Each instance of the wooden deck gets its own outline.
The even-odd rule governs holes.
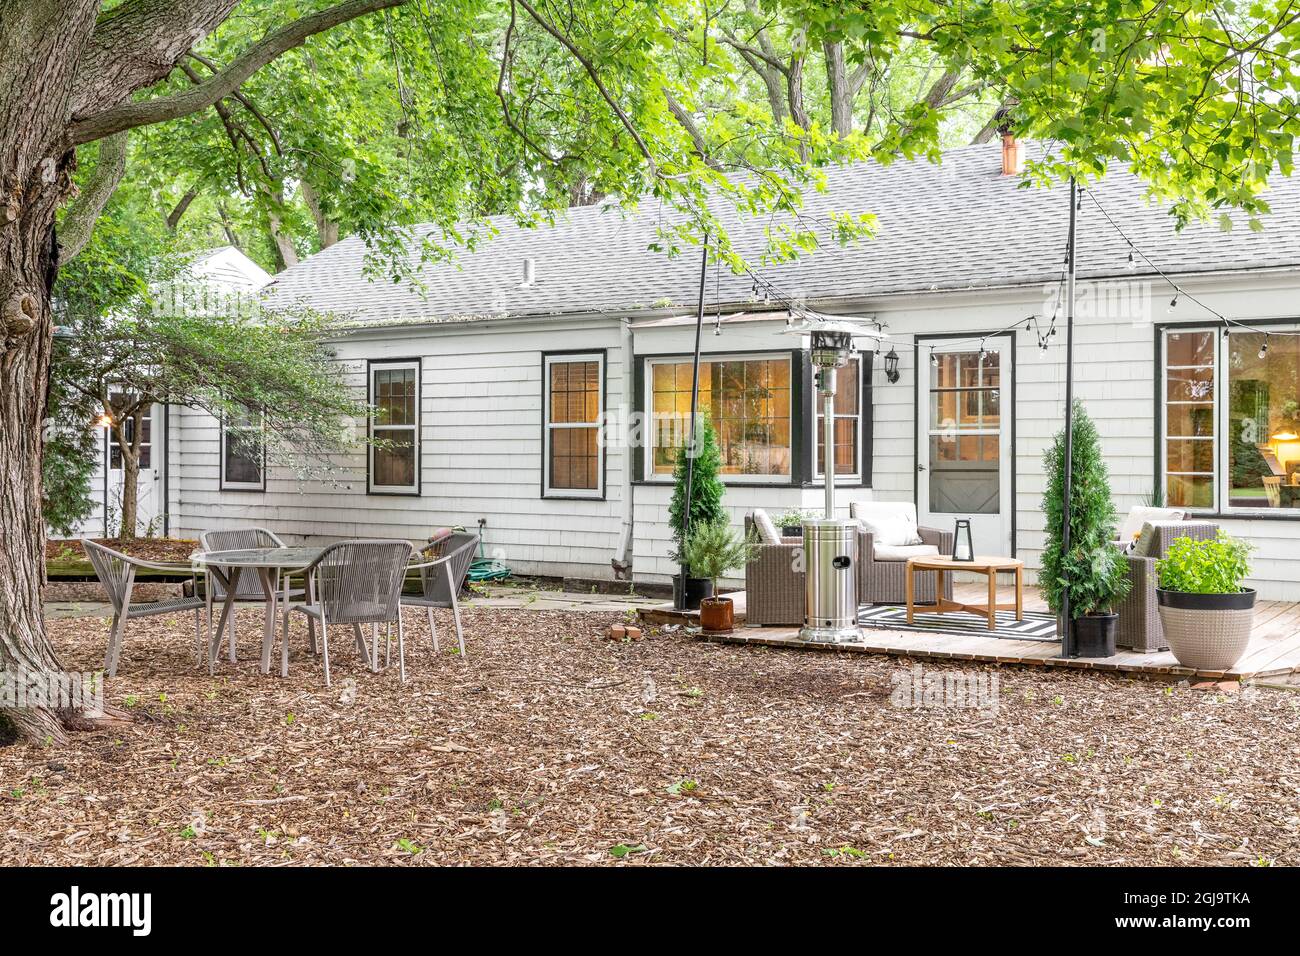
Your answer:
[[[1058,643],[958,634],[927,633],[864,628],[864,642],[852,644],[809,643],[798,639],[798,627],[744,627],[744,592],[728,594],[736,602],[737,628],[729,635],[700,635],[708,640],[806,650],[895,655],[928,659],[948,659],[1016,665],[1059,667],[1166,678],[1243,681],[1283,677],[1300,673],[1300,603],[1265,601],[1257,603],[1252,638],[1244,656],[1230,671],[1199,671],[1179,665],[1171,652],[1149,653],[1123,651],[1110,658],[1060,659]],[[698,615],[684,616],[667,605],[642,610],[642,618],[651,624],[682,623],[698,625]],[[956,584],[954,597],[960,601],[965,594],[971,602],[979,600],[982,584]],[[1047,608],[1035,588],[1025,588],[1025,610],[1046,612]]]

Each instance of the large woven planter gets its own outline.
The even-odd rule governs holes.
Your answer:
[[[1252,589],[1226,594],[1195,594],[1157,589],[1158,611],[1165,637],[1173,654],[1182,665],[1199,670],[1228,670],[1242,657],[1248,645],[1252,626],[1256,592]]]

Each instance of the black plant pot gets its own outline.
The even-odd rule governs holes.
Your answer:
[[[1085,615],[1073,620],[1074,645],[1076,653],[1079,657],[1090,658],[1102,658],[1114,656],[1116,652],[1115,639],[1118,617],[1117,613],[1104,615]]]
[[[673,605],[676,610],[699,610],[702,600],[713,596],[713,587],[711,579],[687,577],[683,588],[681,574],[673,575]]]
[[[801,525],[797,525],[793,526],[786,526],[782,527],[781,532],[784,537],[802,537],[803,530]]]

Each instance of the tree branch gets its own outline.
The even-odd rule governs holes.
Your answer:
[[[59,237],[61,264],[70,261],[82,251],[90,239],[98,217],[113,194],[125,171],[129,134],[121,132],[100,141],[98,145],[98,160],[94,176],[67,211],[60,228]]]
[[[90,142],[121,131],[183,117],[206,108],[232,93],[253,74],[279,56],[302,45],[308,38],[363,15],[380,10],[404,5],[408,0],[349,0],[343,3],[298,19],[270,33],[239,55],[223,70],[192,89],[171,96],[141,101],[131,101],[74,121],[68,129],[72,144]],[[177,59],[187,51],[180,50]]]

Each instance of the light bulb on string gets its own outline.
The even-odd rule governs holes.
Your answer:
[[[1258,358],[1265,359],[1268,351],[1268,335],[1266,332],[1264,340],[1258,353]]]
[[[1130,271],[1136,269],[1137,264],[1132,247],[1131,246],[1127,255],[1127,267]]]
[[[1178,294],[1175,294],[1171,300],[1167,312],[1171,313],[1177,308],[1178,302]]]

